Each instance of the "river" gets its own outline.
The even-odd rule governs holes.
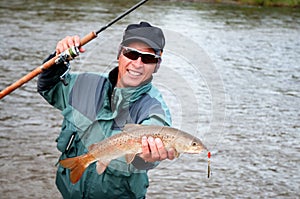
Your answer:
[[[201,138],[211,151],[211,177],[207,179],[207,160],[206,153],[199,155],[181,155],[179,159],[164,162],[157,168],[149,172],[150,183],[147,198],[299,198],[300,182],[300,40],[300,15],[299,8],[275,8],[164,1],[150,1],[99,35],[96,39],[84,47],[88,50],[72,63],[72,72],[98,71],[104,72],[113,65],[123,30],[128,24],[146,20],[164,29],[166,33],[167,44],[161,68],[154,77],[154,83],[162,92],[171,110],[174,126],[187,131]],[[36,91],[36,78],[0,101],[0,168],[1,198],[62,198],[55,185],[56,162],[59,156],[55,140],[58,135],[62,118],[59,112],[46,103]],[[0,86],[1,90],[41,64],[43,59],[54,50],[57,41],[67,35],[77,34],[83,36],[101,27],[138,1],[48,1],[44,0],[38,1],[0,1]]]

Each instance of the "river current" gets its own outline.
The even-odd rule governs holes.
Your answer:
[[[99,35],[96,39],[85,46],[87,51],[72,63],[72,72],[105,72],[115,64],[117,50],[124,28],[129,24],[145,20],[165,30],[167,43],[161,68],[154,76],[154,84],[161,90],[173,116],[173,125],[201,138],[211,152],[211,176],[207,179],[207,152],[197,155],[182,155],[174,161],[165,161],[157,168],[149,172],[150,186],[146,198],[299,198],[300,182],[300,63],[300,15],[299,8],[274,8],[165,1],[150,1]],[[56,162],[59,156],[55,140],[58,135],[62,118],[59,112],[46,103],[36,91],[36,78],[0,101],[0,184],[1,198],[62,198],[55,185]],[[38,1],[0,1],[0,86],[1,90],[41,64],[43,59],[55,49],[56,42],[65,36],[77,34],[83,36],[103,26],[137,2],[137,1]]]

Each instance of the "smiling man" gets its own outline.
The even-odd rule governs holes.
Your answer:
[[[129,25],[124,32],[122,41],[119,48],[118,57],[118,67],[114,68],[109,74],[96,74],[92,73],[68,74],[64,77],[64,84],[60,79],[67,69],[65,64],[58,64],[45,71],[39,76],[38,85],[38,91],[50,104],[60,110],[64,118],[61,132],[57,139],[57,147],[62,153],[60,159],[78,156],[87,153],[89,146],[115,134],[120,133],[125,124],[132,123],[151,125],[171,125],[171,119],[169,111],[160,93],[151,83],[153,73],[157,72],[161,62],[161,57],[165,43],[164,34],[160,28],[152,26],[146,22]],[[161,140],[150,137],[143,137],[141,141],[142,145],[142,153],[137,155],[132,163],[128,165],[123,157],[112,161],[100,176],[96,170],[96,163],[88,167],[82,177],[76,184],[71,184],[69,176],[69,170],[59,166],[57,171],[56,184],[64,198],[145,198],[147,189],[149,185],[147,171],[158,165],[159,161],[167,159],[174,159],[176,152],[172,149],[167,152]],[[77,46],[80,52],[85,52],[83,48],[79,46],[80,40],[79,36],[68,36],[57,43],[56,50],[48,59],[72,47]]]
[[[119,57],[119,70],[117,86],[120,87],[136,87],[152,79],[152,75],[160,61],[160,56],[154,54],[154,50],[150,48],[147,44],[140,42],[137,41],[130,43],[127,47],[121,46],[121,54]]]

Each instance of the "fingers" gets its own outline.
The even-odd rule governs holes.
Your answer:
[[[74,36],[73,40],[74,38],[73,42],[74,40],[75,46],[79,47],[80,45],[80,40],[79,36]],[[71,43],[72,43],[72,42],[71,41]]]
[[[146,161],[148,161],[151,157],[151,152],[149,148],[148,141],[146,136],[143,136],[142,139],[142,154],[140,156]]]
[[[149,137],[148,140],[149,147],[151,152],[151,156],[152,160],[151,160],[152,162],[161,160],[160,158],[160,154],[157,147],[156,142],[158,141],[154,140],[154,138],[153,137]]]
[[[167,157],[170,161],[171,160],[175,159],[176,155],[176,152],[174,148],[170,148],[170,151],[169,149]]]
[[[160,160],[164,160],[168,157],[168,153],[163,144],[160,138],[156,138],[155,141],[157,151],[155,151],[156,153],[155,152],[155,157]]]
[[[56,54],[59,54],[72,47],[75,46],[79,47],[80,45],[80,37],[76,35],[77,36],[68,36],[63,39],[57,43],[56,50]],[[85,50],[84,48],[80,47],[79,50],[80,52],[84,52]]]
[[[168,158],[169,159],[173,159],[175,158],[175,154],[174,149],[170,149],[169,153],[164,146],[163,143],[160,138],[155,138],[155,139],[152,137],[147,138],[145,135],[142,139],[142,154],[139,156],[142,157],[145,161],[150,162],[152,162],[164,160]]]

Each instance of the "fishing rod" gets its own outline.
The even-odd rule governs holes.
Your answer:
[[[72,60],[73,59],[80,54],[79,53],[78,47],[73,47],[69,49],[68,49],[64,52],[58,55],[57,55],[40,66],[39,66],[26,75],[21,78],[14,83],[4,89],[0,92],[0,99],[1,99],[15,90],[35,77],[41,73],[55,64],[63,62]],[[105,30],[112,25],[142,5],[148,1],[149,0],[142,0],[120,15],[101,28],[97,31],[93,31],[81,38],[80,42],[80,46],[83,46],[92,40],[96,38],[98,34]]]

